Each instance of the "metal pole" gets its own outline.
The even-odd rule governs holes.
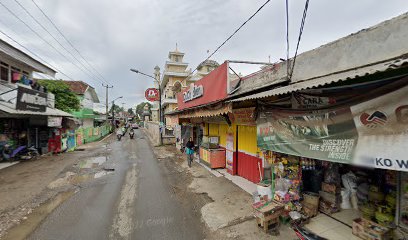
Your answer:
[[[162,134],[161,128],[160,127],[161,127],[162,117],[161,100],[161,93],[162,95],[161,88],[161,84],[159,84],[159,126],[160,141],[160,145],[164,144],[163,143]]]

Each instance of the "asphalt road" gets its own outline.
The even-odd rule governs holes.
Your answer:
[[[165,165],[160,165],[142,131],[137,130],[135,139],[131,139],[127,136],[120,141],[116,141],[113,137],[111,142],[106,148],[108,159],[104,164],[115,169],[112,173],[93,180],[81,183],[79,192],[55,209],[35,231],[31,234],[29,239],[129,239],[204,239],[203,227],[200,219],[187,208],[176,195],[169,182],[169,171],[165,170]]]

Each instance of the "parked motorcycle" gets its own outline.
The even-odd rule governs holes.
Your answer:
[[[32,146],[27,148],[26,146],[20,146],[14,149],[13,150],[11,146],[7,144],[3,148],[2,152],[2,156],[4,160],[12,161],[15,160],[29,160],[34,159],[39,156],[39,152],[36,148]]]

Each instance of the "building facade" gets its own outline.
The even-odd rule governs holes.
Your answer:
[[[99,103],[99,99],[96,92],[94,88],[82,81],[65,81],[65,83],[69,85],[71,91],[75,93],[79,99],[81,107],[79,111],[72,112],[73,115],[80,120],[81,127],[93,127],[96,116],[94,113],[94,104]]]

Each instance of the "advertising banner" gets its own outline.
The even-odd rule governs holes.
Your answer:
[[[354,120],[357,130],[359,140],[356,147],[356,164],[368,166],[373,166],[377,168],[392,169],[402,171],[408,171],[408,157],[406,148],[408,147],[408,85],[395,91],[362,103],[352,106],[351,110],[354,116]]]
[[[234,146],[234,136],[232,133],[228,133],[226,139],[226,167],[228,172],[231,173],[233,172],[233,164]]]
[[[355,145],[357,142],[357,134],[350,108],[337,109],[339,110],[315,112],[308,112],[304,111],[295,113],[291,112],[274,111],[271,113],[261,114],[257,128],[258,146],[262,149],[269,150],[299,156],[345,163],[351,163]]]
[[[408,143],[408,103],[408,86],[370,100],[348,107],[315,111],[288,111],[276,110],[262,111],[257,122],[257,128],[258,146],[262,149],[311,158],[336,162],[352,164],[378,168],[408,171],[408,156],[404,153]]]

